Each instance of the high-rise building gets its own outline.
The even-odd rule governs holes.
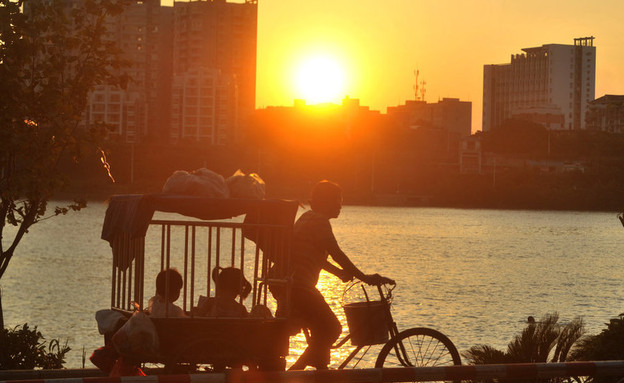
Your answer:
[[[168,90],[167,83],[170,60],[163,41],[167,35],[167,9],[160,6],[160,0],[128,1],[122,14],[108,18],[106,39],[116,44],[120,49],[122,58],[129,62],[129,67],[122,69],[131,79],[123,90],[104,85],[97,86],[90,96],[86,117],[86,124],[102,121],[112,127],[111,134],[120,137],[123,142],[138,142],[148,135],[158,136],[166,127],[167,116],[165,112],[167,108],[162,106],[168,102],[167,94]]]
[[[103,39],[108,43],[113,43],[119,50],[121,58],[128,62],[128,67],[112,69],[115,75],[127,74],[130,80],[125,89],[114,86],[103,84],[96,86],[90,95],[81,125],[88,127],[97,123],[106,123],[109,128],[109,137],[128,143],[139,142],[149,135],[161,136],[164,129],[168,129],[168,106],[170,97],[171,67],[171,44],[167,42],[171,32],[171,12],[165,7],[161,7],[160,0],[133,0],[124,2],[124,10],[121,14],[108,17],[106,21],[106,31]],[[85,0],[65,0],[58,2],[69,9],[83,4]],[[32,0],[25,3],[24,12],[28,14],[32,6],[37,0]]]
[[[215,144],[224,144],[238,140],[240,134],[239,127],[244,125],[255,109],[257,18],[257,0],[248,0],[243,3],[229,3],[224,0],[174,2],[173,69],[175,94],[172,100],[172,120],[171,139],[206,139]],[[202,84],[198,94],[201,98],[198,102],[179,96],[194,94],[194,90],[186,87],[196,88]],[[184,127],[187,121],[193,121],[200,124],[203,128]],[[195,106],[203,109],[200,120],[196,119],[198,110]],[[209,125],[208,120],[221,121],[220,124]],[[222,130],[225,126],[229,127],[227,133]],[[208,132],[210,126],[214,131]]]
[[[498,128],[507,119],[520,116],[542,124],[552,130],[585,130],[585,116],[589,102],[593,100],[595,95],[595,77],[596,49],[593,43],[594,37],[574,38],[574,45],[550,44],[532,48],[523,48],[524,53],[512,55],[510,64],[484,65],[483,106],[483,132]]]
[[[120,51],[120,56],[129,63],[129,67],[113,69],[115,75],[126,74],[130,77],[126,90],[104,84],[96,86],[90,95],[81,126],[88,127],[97,123],[106,123],[110,129],[110,135],[118,138],[123,142],[137,142],[155,128],[165,116],[160,112],[164,109],[159,104],[164,93],[162,89],[164,72],[162,64],[163,52],[160,51],[161,29],[160,0],[134,0],[125,2],[124,12],[115,16],[109,16],[106,20],[106,31],[103,39],[108,43],[113,43]],[[84,0],[59,0],[54,3],[62,5],[68,10],[83,5]],[[52,3],[50,0],[32,0],[24,3],[24,12],[27,16],[34,11],[36,3]]]
[[[108,19],[106,39],[120,47],[122,57],[130,63],[129,68],[121,69],[132,78],[125,89],[104,85],[97,86],[91,94],[83,123],[87,126],[99,122],[107,123],[110,128],[110,135],[128,143],[139,142],[148,136],[178,140],[194,140],[216,145],[223,145],[237,141],[241,134],[240,129],[255,110],[256,74],[257,0],[247,0],[243,3],[230,3],[225,0],[211,0],[183,2],[174,2],[173,6],[161,6],[161,0],[127,0],[123,13]],[[63,0],[67,6],[76,6],[85,0]],[[32,0],[26,3],[25,12],[32,2],[45,0]]]

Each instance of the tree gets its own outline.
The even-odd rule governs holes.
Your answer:
[[[501,127],[492,130],[483,134],[483,150],[491,152],[505,154],[530,154],[534,156],[545,155],[548,150],[548,130],[540,124],[522,120],[510,119],[505,121]]]
[[[28,12],[21,12],[24,0],[0,0],[0,91],[3,96],[0,105],[0,238],[5,239],[7,224],[16,227],[11,232],[12,239],[0,243],[0,279],[6,270],[19,243],[32,225],[45,218],[48,202],[57,193],[68,185],[68,177],[61,168],[64,161],[79,161],[86,148],[95,143],[103,131],[103,125],[89,130],[81,126],[89,95],[96,85],[124,86],[125,78],[119,74],[124,65],[113,42],[105,40],[107,18],[121,13],[123,0],[80,0],[75,7],[66,1],[28,1]],[[63,214],[87,206],[85,201],[77,201],[66,206],[56,207],[50,216]]]

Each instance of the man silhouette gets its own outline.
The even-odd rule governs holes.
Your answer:
[[[335,275],[345,282],[356,278],[370,285],[394,284],[394,280],[375,274],[365,274],[357,268],[339,246],[334,236],[329,220],[339,216],[342,205],[342,189],[335,183],[325,180],[316,184],[311,191],[310,202],[311,209],[300,216],[295,224],[292,256],[293,268],[293,279],[291,301],[291,318],[309,330],[310,334],[308,347],[296,362],[291,366],[289,370],[300,370],[310,366],[320,369],[326,369],[330,361],[330,348],[340,335],[342,327],[339,321],[316,286],[322,269]],[[340,266],[340,268],[328,261],[328,255]]]

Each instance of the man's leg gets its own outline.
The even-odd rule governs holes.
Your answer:
[[[289,369],[305,369],[306,366],[312,366],[318,369],[326,369],[330,361],[330,351],[333,344],[340,335],[342,330],[342,326],[337,318],[318,290],[313,291],[297,289],[295,288],[292,296],[293,300],[293,310],[296,316],[302,319],[310,331],[309,345],[294,365]]]

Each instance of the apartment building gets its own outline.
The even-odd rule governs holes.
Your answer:
[[[186,2],[174,1],[173,6],[161,6],[161,0],[126,0],[124,12],[108,19],[105,39],[116,44],[120,48],[122,57],[131,65],[122,70],[132,78],[125,90],[105,85],[97,86],[90,96],[83,123],[85,127],[98,123],[106,123],[110,129],[109,137],[129,144],[147,139],[204,141],[209,144],[223,145],[237,141],[241,135],[241,128],[255,109],[257,21],[257,0],[248,0],[243,3],[231,3],[224,0],[205,0]],[[78,6],[85,0],[64,0],[68,7]],[[30,0],[25,7],[25,13],[33,2],[42,0]]]
[[[224,0],[175,2],[173,7],[174,19],[173,48],[173,71],[174,95],[172,99],[172,124],[170,132],[171,139],[176,140],[182,139],[207,140],[214,144],[223,145],[240,139],[241,130],[255,109],[257,19],[257,0],[249,0],[243,3],[229,3]],[[191,106],[187,97],[197,91],[202,95],[199,99],[203,104],[196,107]],[[186,125],[187,121],[195,121],[198,125]],[[209,120],[216,122],[211,125],[207,124]]]
[[[542,124],[551,130],[579,130],[586,129],[585,118],[589,102],[595,98],[596,48],[593,44],[594,37],[574,38],[574,45],[550,44],[521,50],[525,53],[512,55],[510,63],[484,66],[483,94],[483,132],[498,128],[506,120],[514,117],[528,119]]]
[[[161,7],[160,0],[128,1],[124,13],[108,19],[106,39],[114,43],[120,48],[122,58],[129,62],[129,67],[122,70],[131,78],[125,90],[103,85],[96,87],[90,96],[89,102],[85,116],[85,123],[89,125],[98,122],[105,122],[111,127],[110,134],[112,138],[118,137],[122,142],[131,143],[139,142],[149,135],[157,137],[166,129],[168,115],[166,106],[169,99],[169,88],[171,60],[167,50],[167,36],[170,32],[171,17],[166,8]]]

